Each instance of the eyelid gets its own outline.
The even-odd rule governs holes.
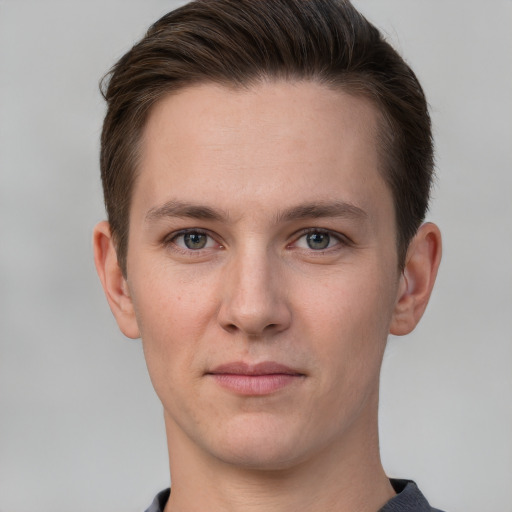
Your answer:
[[[207,247],[200,249],[190,249],[179,246],[175,241],[178,237],[193,233],[203,234],[213,240],[217,245],[217,249],[224,249],[224,244],[219,241],[219,237],[206,229],[200,228],[184,228],[170,233],[163,237],[161,241],[162,245],[167,246],[174,245],[174,250],[189,254],[193,253],[197,254],[213,248]],[[303,237],[309,234],[318,233],[327,234],[338,242],[333,246],[322,250],[304,249],[318,254],[332,250],[339,246],[352,246],[353,242],[347,235],[330,229],[317,227],[309,227],[300,230],[293,235],[291,242],[287,244],[287,248],[292,248]]]
[[[324,249],[323,250],[305,249],[313,252],[320,253],[332,250],[339,246],[349,246],[353,245],[353,243],[348,236],[345,235],[336,231],[324,228],[314,227],[310,227],[301,230],[293,235],[293,241],[287,247],[291,247],[298,242],[301,238],[309,234],[318,233],[326,234],[333,238],[338,242],[335,246]]]
[[[174,250],[185,253],[190,254],[194,253],[196,254],[212,249],[212,247],[207,247],[199,249],[190,249],[182,247],[175,242],[176,239],[191,233],[201,234],[206,236],[212,240],[217,244],[218,248],[223,248],[223,245],[218,241],[218,237],[214,235],[209,231],[201,228],[185,228],[168,234],[163,238],[161,244],[168,247],[172,245]]]

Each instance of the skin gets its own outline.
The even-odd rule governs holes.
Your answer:
[[[310,82],[266,82],[241,90],[207,84],[186,88],[160,101],[152,111],[144,132],[140,172],[134,187],[130,221],[126,279],[120,271],[107,222],[97,225],[94,236],[95,260],[109,303],[122,331],[131,339],[141,336],[150,377],[164,408],[173,490],[165,512],[210,510],[299,511],[376,511],[394,495],[380,462],[377,426],[379,373],[388,334],[406,334],[416,326],[427,304],[441,257],[441,237],[435,224],[424,224],[410,245],[404,272],[398,270],[393,196],[378,171],[379,161],[376,146],[377,112],[369,101]],[[285,365],[296,373],[271,392],[246,394],[223,386],[214,369],[227,363],[242,362],[251,365],[270,361]]]

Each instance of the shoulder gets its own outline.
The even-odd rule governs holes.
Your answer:
[[[442,511],[431,507],[427,500],[418,487],[415,482],[409,480],[397,479],[390,479],[391,483],[397,495],[382,507],[379,512],[444,512]]]
[[[170,488],[167,488],[156,495],[151,505],[147,508],[145,512],[163,512],[164,509],[169,497],[170,493]]]

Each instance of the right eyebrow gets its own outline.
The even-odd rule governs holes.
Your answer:
[[[151,208],[146,214],[145,218],[146,222],[155,221],[165,218],[172,217],[187,218],[202,219],[220,221],[227,219],[228,217],[227,213],[220,210],[216,210],[207,206],[204,206],[191,203],[173,200],[171,200],[159,206]]]

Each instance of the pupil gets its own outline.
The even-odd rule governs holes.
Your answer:
[[[199,233],[189,233],[184,235],[184,242],[187,248],[192,249],[201,249],[205,247],[206,243],[206,235]]]
[[[319,250],[327,248],[330,242],[330,236],[325,233],[313,233],[307,235],[307,243],[310,248],[313,249]]]

